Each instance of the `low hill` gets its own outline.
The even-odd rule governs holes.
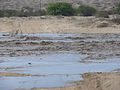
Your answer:
[[[97,9],[108,10],[115,7],[115,3],[116,5],[119,1],[120,3],[120,0],[0,0],[0,9],[12,9],[19,10],[23,7],[30,7],[36,9],[34,10],[38,10],[41,6],[43,8],[49,4],[54,2],[58,2],[62,1],[72,3],[74,7],[75,6],[78,6],[83,4],[93,6],[97,8]]]

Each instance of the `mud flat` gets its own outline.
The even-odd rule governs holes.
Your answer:
[[[81,54],[88,55],[85,59],[85,60],[92,59],[103,59],[115,57],[118,58],[120,57],[120,46],[119,48],[120,42],[120,35],[118,34],[26,34],[11,36],[13,34],[9,34],[9,33],[7,34],[1,34],[0,39],[0,56],[7,56],[11,57],[20,56],[28,56],[32,55],[38,56],[43,54],[58,53],[73,52]]]
[[[119,81],[120,75],[119,71],[120,65],[120,35],[118,34],[21,34],[5,33],[1,33],[0,36],[0,90],[119,90],[120,86],[120,79]]]

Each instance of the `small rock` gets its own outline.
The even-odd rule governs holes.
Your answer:
[[[31,65],[31,63],[27,63],[30,65]]]
[[[40,18],[42,19],[46,19],[46,16],[41,16]]]

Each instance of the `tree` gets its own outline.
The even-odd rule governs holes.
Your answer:
[[[96,13],[96,9],[93,7],[85,5],[81,5],[80,7],[79,5],[78,12],[80,14],[86,16],[91,16],[95,14]]]
[[[60,15],[69,16],[74,15],[75,11],[71,4],[70,3],[62,2],[59,2],[55,3],[49,4],[47,8],[46,9],[48,14],[53,15]]]

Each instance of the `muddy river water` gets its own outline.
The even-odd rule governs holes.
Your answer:
[[[97,72],[119,72],[118,70],[120,67],[120,35],[118,34],[32,34],[14,35],[8,34],[4,33],[6,34],[0,34],[0,90],[9,90],[26,89],[24,90],[35,88],[48,88],[59,87],[74,86],[76,85],[68,82],[75,82],[83,80],[82,74],[86,73]]]

